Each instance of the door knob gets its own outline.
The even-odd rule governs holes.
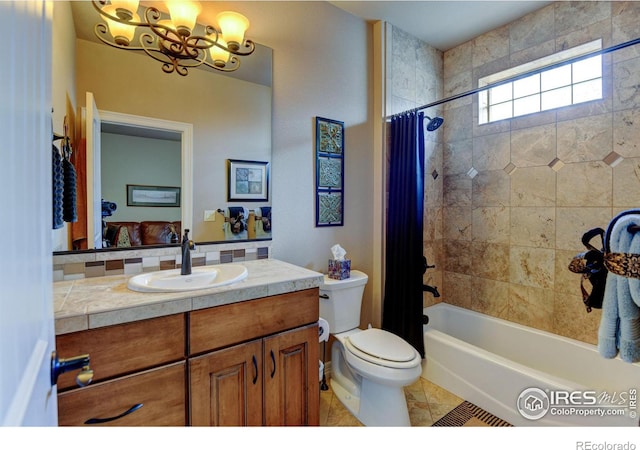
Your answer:
[[[90,367],[90,356],[87,354],[65,359],[59,358],[57,352],[53,351],[51,358],[51,382],[52,386],[56,384],[59,376],[63,373],[75,370],[82,369],[76,378],[76,383],[82,387],[88,385],[93,380],[93,371]]]

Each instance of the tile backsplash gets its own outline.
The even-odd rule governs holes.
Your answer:
[[[122,250],[87,252],[68,252],[53,254],[53,282],[112,275],[134,275],[139,273],[173,269],[181,267],[181,248],[177,247],[149,248],[141,248]],[[255,241],[248,242],[199,245],[196,249],[191,251],[192,259],[192,266],[199,266],[262,259],[268,259],[271,251],[270,241]]]

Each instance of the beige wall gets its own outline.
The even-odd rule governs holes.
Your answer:
[[[70,5],[65,2],[54,2],[52,32],[52,118],[53,132],[62,135],[64,131],[64,117],[68,117],[68,123],[72,127],[75,122],[75,106],[76,102],[75,91],[75,37]],[[52,232],[53,251],[67,250],[67,226]],[[73,135],[73,128],[68,131]]]
[[[274,213],[273,257],[321,272],[326,272],[331,246],[338,243],[345,248],[353,267],[372,275],[372,247],[381,243],[375,242],[372,234],[373,184],[373,134],[370,97],[372,93],[371,54],[371,26],[326,2],[254,2],[248,6],[254,21],[274,25],[259,41],[273,49],[273,124],[272,177]],[[315,228],[315,119],[316,115],[345,122],[345,207],[344,226]],[[362,315],[364,325],[370,321],[372,279],[366,289]]]
[[[640,47],[636,46],[604,57],[604,100],[480,126],[477,122],[477,95],[446,104],[444,134],[445,145],[441,162],[431,162],[441,175],[426,193],[427,197],[439,198],[440,204],[428,202],[429,246],[442,270],[442,297],[446,302],[587,342],[596,343],[601,310],[587,314],[581,301],[579,276],[568,271],[567,266],[572,256],[583,250],[580,239],[584,231],[597,226],[604,228],[618,211],[639,206],[640,184],[637,175],[640,165],[640,135],[637,124],[640,120]],[[557,2],[508,25],[492,31],[447,52],[444,56],[445,97],[475,88],[479,77],[599,38],[606,47],[633,39],[639,36],[640,2]],[[473,177],[467,174],[472,167],[479,173]]]

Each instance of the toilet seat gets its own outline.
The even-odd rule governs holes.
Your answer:
[[[380,329],[371,328],[348,336],[345,340],[344,345],[347,350],[354,355],[368,362],[382,366],[392,368],[405,369],[414,367],[421,362],[421,358],[418,352],[409,344],[401,338],[394,334]]]

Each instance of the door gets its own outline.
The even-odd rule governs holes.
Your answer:
[[[2,98],[0,112],[0,133],[2,137],[0,175],[3,191],[0,201],[0,214],[3,230],[0,234],[2,289],[0,299],[0,426],[19,426],[24,425],[45,426],[57,424],[57,402],[56,389],[50,384],[50,364],[54,343],[52,284],[52,173],[51,80],[51,35],[52,3],[43,1],[15,2],[0,2],[0,28],[13,38],[0,47]]]
[[[102,216],[101,171],[100,167],[101,163],[101,153],[100,149],[101,135],[101,120],[92,92],[86,92],[86,107],[83,111],[82,118],[82,131],[86,144],[86,172],[87,194],[87,232],[88,240],[87,244],[89,249],[98,248],[102,248]]]
[[[264,386],[265,425],[282,426],[319,425],[319,366],[318,327],[316,323],[308,326],[281,333],[265,339],[264,352],[265,379]]]
[[[262,340],[257,340],[194,358],[189,361],[191,416],[191,426],[262,426],[262,388],[263,384],[262,367]]]

